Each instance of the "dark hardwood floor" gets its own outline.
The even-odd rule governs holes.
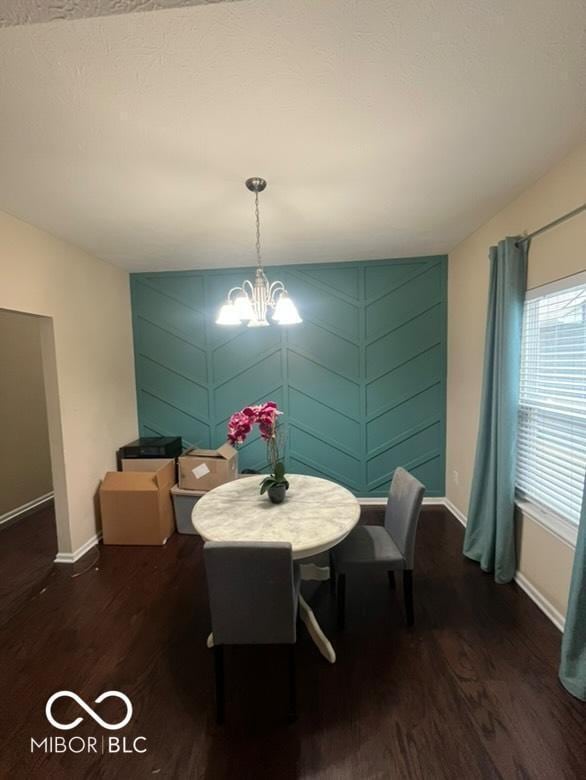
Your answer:
[[[26,605],[30,598],[40,591],[45,579],[49,577],[54,569],[54,561],[57,551],[57,539],[52,502],[35,512],[24,517],[14,524],[0,531],[0,631],[10,618]]]
[[[302,625],[298,645],[299,721],[286,723],[287,697],[286,655],[281,648],[238,648],[226,653],[227,723],[219,729],[214,722],[212,657],[204,644],[209,627],[201,542],[197,537],[175,535],[164,548],[101,548],[98,563],[76,579],[66,568],[52,566],[54,533],[50,511],[38,514],[0,533],[0,778],[141,778],[155,776],[174,778],[329,778],[336,780],[363,778],[538,778],[542,780],[585,777],[585,706],[567,694],[556,680],[560,634],[516,586],[499,586],[461,555],[462,527],[442,509],[424,511],[418,535],[414,629],[404,627],[400,584],[392,593],[385,576],[348,577],[345,632],[337,633],[329,586],[323,583],[310,599],[339,656],[335,666],[321,658]],[[31,750],[31,737],[105,734],[89,717],[72,732],[59,732],[48,724],[43,711],[48,697],[61,688],[74,691],[89,704],[102,692],[114,689],[128,694],[134,706],[133,719],[118,735],[147,737],[146,754],[48,754]],[[54,709],[63,722],[84,714],[76,703],[62,700]],[[95,709],[113,722],[122,714],[116,703],[108,700]],[[381,519],[380,510],[369,510],[368,521]]]

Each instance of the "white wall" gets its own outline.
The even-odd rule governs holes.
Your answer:
[[[489,269],[488,248],[508,235],[533,231],[586,201],[586,143],[557,165],[504,209],[449,253],[448,372],[447,444],[446,492],[448,498],[463,514],[467,514],[474,460],[479,414]],[[519,570],[529,582],[561,615],[565,615],[574,549],[528,517],[519,517]],[[529,254],[528,288],[531,288],[586,269],[586,213],[536,238],[532,243]]]
[[[56,506],[59,553],[73,553],[96,534],[96,490],[105,471],[115,467],[115,449],[137,435],[137,422],[128,274],[32,226],[0,212],[0,308],[40,315],[54,490]]]

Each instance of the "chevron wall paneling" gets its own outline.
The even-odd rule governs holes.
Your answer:
[[[250,269],[136,274],[131,276],[137,391],[141,435],[182,435],[185,445],[216,446],[225,441],[228,416],[245,405],[274,399],[284,411],[287,433],[286,464],[289,471],[326,477],[343,484],[358,496],[385,496],[394,469],[400,464],[414,473],[427,487],[427,496],[444,495],[446,334],[446,256],[430,257],[320,265],[268,267],[269,279],[283,279],[305,322],[298,326],[254,329],[215,326],[214,317],[228,289],[251,275]],[[240,450],[240,468],[266,469],[266,455],[263,443],[256,434]]]

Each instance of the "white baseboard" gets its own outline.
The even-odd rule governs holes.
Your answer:
[[[54,496],[53,490],[28,502],[10,511],[0,515],[0,527],[4,524],[17,520],[20,516],[33,510],[52,500]]]
[[[515,581],[519,586],[542,611],[563,634],[565,624],[565,618],[521,572],[517,571],[515,575]]]
[[[448,510],[465,528],[467,524],[467,518],[449,499],[445,498],[444,501],[444,505]]]
[[[541,610],[562,633],[565,625],[565,618],[551,603],[518,569],[515,574],[514,581]],[[444,501],[444,505],[465,528],[468,519],[447,497]]]
[[[72,564],[80,559],[91,549],[99,543],[102,535],[101,532],[94,535],[76,550],[72,553],[58,553],[55,559],[55,563],[62,564]]]

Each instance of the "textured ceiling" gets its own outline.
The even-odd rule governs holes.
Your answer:
[[[53,0],[49,3],[45,0],[0,0],[0,27],[47,22],[58,20],[67,20],[126,13],[141,12],[221,2],[229,2],[234,0]]]
[[[270,181],[261,201],[266,262],[306,262],[416,255],[448,250],[586,137],[586,4],[581,0],[369,0],[244,0],[199,6],[0,29],[0,208],[87,248],[96,255],[134,270],[183,268],[249,264],[254,258],[252,197],[242,185],[246,176],[261,175]]]

